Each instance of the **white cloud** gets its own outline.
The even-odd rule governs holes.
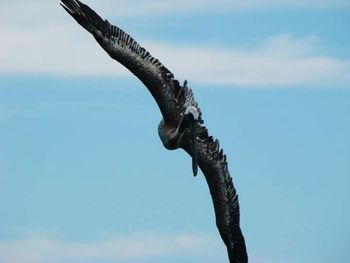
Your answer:
[[[184,79],[201,84],[257,86],[321,86],[336,87],[350,85],[350,61],[343,60],[317,54],[319,44],[317,39],[296,39],[288,35],[279,35],[263,40],[261,44],[255,48],[245,49],[238,47],[226,47],[214,45],[175,45],[151,41],[140,41],[147,48],[167,66],[172,70],[176,77],[180,80]],[[0,44],[1,52],[0,57],[0,71],[4,72],[25,73],[48,73],[52,74],[130,76],[129,72],[116,62],[109,58],[88,33],[73,24],[69,26],[63,25],[55,25],[35,27],[6,27],[0,28],[4,39]]]
[[[306,8],[311,9],[350,8],[350,0],[248,0],[244,1],[232,0],[179,0],[175,1],[171,0],[96,0],[85,0],[84,2],[103,15],[110,18],[150,16],[163,16],[176,13],[185,14],[216,13],[227,13],[241,11],[271,11],[277,9]],[[38,0],[33,0],[29,1],[23,0],[14,0],[12,1],[0,1],[0,23],[26,26],[30,26],[43,23],[43,20],[46,24],[57,23],[65,23],[62,21],[67,21],[65,13],[59,5],[60,0],[52,0],[48,1]]]
[[[187,46],[179,47],[150,43],[149,46],[153,47],[160,57],[169,62],[168,64],[175,69],[179,76],[204,84],[208,83],[222,85],[265,86],[263,87],[286,86],[321,86],[336,87],[350,85],[350,61],[344,61],[334,58],[315,54],[311,51],[317,48],[317,44],[314,39],[295,39],[289,35],[278,35],[264,40],[260,46],[250,49],[245,49],[234,47],[230,48],[214,47],[203,47]]]
[[[116,63],[106,58],[106,54],[102,49],[96,48],[96,44],[90,35],[83,31],[74,30],[74,26],[70,28],[58,25],[44,26],[37,27],[6,27],[0,28],[3,38],[0,47],[2,51],[0,54],[0,71],[7,72],[32,73],[74,74],[91,74],[95,72],[97,74],[126,74],[126,71],[120,66],[115,70]]]
[[[188,79],[190,83],[206,84],[274,87],[287,86],[320,86],[331,87],[350,86],[350,61],[323,55],[319,51],[320,44],[315,38],[297,39],[287,34],[262,39],[261,44],[253,48],[245,49],[241,47],[229,47],[221,45],[185,44],[173,45],[165,42],[147,41],[138,40],[166,65],[171,70],[179,80]],[[81,28],[59,7],[58,2],[33,0],[35,1],[14,1],[7,4],[0,3],[0,30],[2,38],[0,45],[0,72],[11,73],[23,73],[73,75],[89,75],[132,76],[129,72],[116,62],[110,59],[86,31]],[[214,0],[188,1],[150,1],[146,6],[136,7],[139,1],[128,2],[124,1],[103,1],[92,0],[87,2],[113,13],[121,11],[125,16],[129,11],[144,10],[158,8],[168,10],[169,5],[178,5],[173,9],[200,6],[207,7],[213,5]],[[285,4],[302,5],[303,1],[278,1]],[[310,2],[326,5],[332,3],[329,1],[314,1]],[[219,6],[223,7],[231,1],[221,0]],[[262,1],[270,5],[277,1],[274,0]],[[247,1],[252,4],[261,4],[261,1]],[[346,1],[331,1],[336,4],[344,4]],[[117,2],[119,7],[112,7]]]
[[[124,262],[132,260],[157,258],[161,256],[190,255],[209,255],[214,256],[217,254],[212,252],[219,247],[220,248],[218,240],[210,236],[201,234],[167,235],[163,235],[151,233],[139,233],[126,236],[121,236],[105,241],[84,243],[80,242],[68,242],[42,236],[31,236],[20,240],[8,241],[0,241],[0,262],[5,263],[45,263],[50,262],[54,263],[67,262]]]
[[[117,1],[113,0],[106,0],[101,3],[103,1],[97,0],[88,0],[86,3],[93,6],[98,7],[109,15],[124,16],[143,16],[166,15],[170,13],[180,13],[184,14],[189,13],[202,13],[215,12],[224,13],[242,11],[270,11],[275,9],[306,8],[316,9],[329,8],[346,8],[350,7],[350,2],[347,0],[263,0],[248,0],[244,1],[234,0],[194,0],[190,1],[186,0],[179,0],[175,1],[171,0],[150,0],[146,1],[132,0],[121,0]]]
[[[96,0],[84,0],[83,2],[100,12],[101,10],[105,15],[118,17],[153,16],[162,16],[175,13],[191,13],[224,12],[247,11],[251,10],[256,11],[270,11],[275,9],[306,8],[346,8],[350,7],[350,2],[347,0],[261,0],[248,0],[244,1],[234,0],[178,0],[176,1],[170,0]],[[58,9],[59,0],[48,1],[38,0],[27,1],[23,0],[16,0],[12,1],[2,1],[0,5],[5,16],[4,20],[10,13],[15,13],[12,11],[17,11],[20,16],[34,19],[39,16],[45,16],[50,18],[50,14],[55,13]],[[44,10],[47,12],[42,12]]]

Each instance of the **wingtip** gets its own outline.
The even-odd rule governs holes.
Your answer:
[[[67,10],[67,13],[72,14],[73,13],[72,10],[71,10],[67,7],[61,2],[60,4],[62,8],[63,7],[66,12]]]
[[[65,10],[71,14],[74,13],[80,8],[81,2],[80,2],[76,0],[61,0],[60,3],[60,4]]]

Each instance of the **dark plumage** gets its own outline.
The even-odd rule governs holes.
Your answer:
[[[86,5],[77,0],[62,0],[62,6],[78,23],[91,33],[104,50],[114,59],[121,63],[143,82],[158,104],[163,117],[158,128],[159,135],[165,147],[171,150],[182,148],[193,158],[193,172],[196,176],[198,164],[208,183],[214,206],[217,226],[221,236],[227,248],[229,258],[231,263],[246,263],[248,260],[244,238],[240,229],[239,218],[240,220],[238,197],[228,170],[226,156],[220,148],[218,140],[214,140],[203,125],[202,114],[193,96],[191,89],[187,87],[187,81],[182,85],[176,80],[171,72],[131,37],[118,27],[111,25],[108,21],[104,20]]]

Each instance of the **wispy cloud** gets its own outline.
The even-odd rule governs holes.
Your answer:
[[[133,260],[152,259],[163,256],[190,255],[208,255],[213,249],[208,249],[218,247],[218,243],[216,239],[208,235],[196,234],[170,235],[165,235],[150,233],[137,233],[132,235],[121,236],[104,241],[84,243],[80,242],[68,242],[40,235],[31,236],[20,240],[8,241],[0,241],[0,262],[5,263],[44,263],[51,262],[55,263],[64,262],[124,262]]]
[[[2,33],[4,38],[0,45],[2,51],[0,54],[0,71],[5,72],[32,73],[81,74],[90,74],[94,72],[98,74],[123,74],[122,68],[115,70],[111,61],[106,58],[103,50],[97,49],[95,44],[88,34],[82,35],[78,32],[59,25],[44,26],[44,25],[39,27],[0,27]],[[97,67],[101,69],[96,71]]]
[[[236,85],[260,87],[306,86],[337,87],[350,85],[350,61],[342,60],[318,54],[314,50],[318,50],[318,42],[315,38],[296,39],[289,35],[285,34],[271,37],[264,39],[260,45],[254,48],[246,49],[239,47],[220,47],[171,46],[164,44],[149,43],[149,46],[160,54],[159,56],[168,62],[171,67],[175,69],[179,76],[204,84],[232,85]]]
[[[277,87],[286,86],[309,86],[338,87],[350,85],[350,61],[330,56],[321,52],[321,43],[315,38],[305,38],[299,39],[287,34],[264,38],[256,47],[248,48],[220,45],[205,45],[201,43],[185,43],[176,45],[160,41],[138,40],[171,70],[179,80],[187,79],[191,82],[202,84],[213,84],[231,86]],[[0,29],[2,37],[0,44],[0,72],[11,73],[24,73],[72,75],[89,75],[132,76],[129,72],[116,62],[110,59],[86,31],[75,26],[56,2],[35,0],[33,1],[14,1],[7,4],[0,3]],[[137,10],[158,9],[166,10],[172,5],[176,5],[180,8],[190,8],[198,6],[209,6],[214,5],[214,1],[210,0],[192,1],[150,1],[140,9],[139,1],[91,1],[86,2],[103,10],[113,10],[113,14],[122,11],[124,16],[130,9],[136,16]],[[320,6],[333,5],[345,5],[347,1],[315,1],[310,1]],[[277,1],[285,5],[305,5],[305,1]],[[215,4],[219,6],[232,5],[231,1],[220,0],[221,4]],[[267,5],[273,5],[277,0],[263,1]],[[247,1],[252,5],[258,5],[262,1]]]
[[[168,14],[179,13],[183,14],[190,13],[204,13],[213,12],[224,13],[242,11],[269,11],[277,9],[304,8],[320,9],[325,8],[346,8],[350,7],[349,1],[345,0],[267,0],[263,1],[257,0],[248,0],[244,1],[232,0],[193,0],[195,1],[179,0],[175,1],[171,0],[158,0],[144,1],[144,4],[137,0],[121,0],[117,1],[111,0],[106,0],[102,5],[101,1],[95,0],[90,0],[86,2],[95,6],[99,6],[100,10],[104,10],[112,15],[125,16],[150,16],[159,15],[163,16]]]
[[[186,44],[174,45],[163,42],[147,41],[139,41],[173,71],[176,77],[181,80],[186,78],[191,82],[202,84],[234,85],[272,87],[279,86],[311,86],[334,87],[348,86],[350,82],[350,61],[319,54],[318,52],[320,44],[315,38],[296,39],[287,34],[275,36],[262,40],[261,44],[253,48],[227,47],[218,45]],[[3,52],[0,55],[0,71],[4,72],[25,73],[42,73],[80,75],[91,75],[132,76],[129,72],[120,65],[108,57],[87,32],[71,26],[56,26],[25,27],[6,27],[1,29],[3,38],[0,47]]]
[[[104,14],[109,16],[124,17],[157,16],[165,16],[169,14],[179,13],[184,14],[196,14],[214,12],[224,13],[242,11],[266,11],[295,8],[309,8],[313,9],[332,8],[350,8],[350,2],[347,0],[267,0],[263,1],[259,0],[248,0],[244,1],[232,0],[195,0],[191,1],[185,0],[149,0],[145,1],[135,0],[87,0],[82,1],[98,11],[103,11]],[[49,1],[34,0],[30,1],[18,0],[12,1],[3,1],[0,5],[3,15],[0,19],[5,21],[13,15],[17,16],[14,22],[29,21],[25,18],[30,18],[34,21],[39,17],[44,17],[54,19],[51,15],[57,12],[59,0]],[[46,13],[41,11],[46,9]]]

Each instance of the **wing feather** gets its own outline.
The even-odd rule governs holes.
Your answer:
[[[227,158],[220,146],[218,140],[209,135],[207,128],[199,123],[197,140],[198,154],[198,164],[205,177],[211,194],[215,212],[216,224],[223,240],[226,245],[231,263],[244,263],[248,262],[248,259],[245,242],[240,226],[240,216],[238,196],[228,169]],[[184,150],[191,155],[191,149],[189,144],[184,147]]]
[[[102,48],[114,59],[121,63],[127,68],[138,78],[143,82],[155,99],[166,122],[174,123],[178,121],[179,117],[179,109],[181,112],[183,105],[178,105],[177,97],[181,88],[180,84],[174,77],[173,73],[164,66],[158,59],[154,57],[144,48],[140,45],[128,34],[118,27],[110,24],[107,20],[103,20],[98,14],[89,7],[77,0],[62,0],[62,5],[67,12],[82,26],[93,35]]]

